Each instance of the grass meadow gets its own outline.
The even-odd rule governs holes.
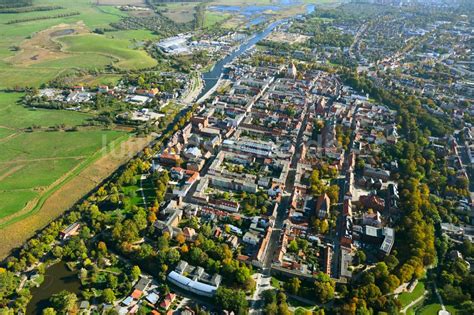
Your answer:
[[[90,55],[91,59],[98,55],[101,56],[109,56],[112,58],[117,59],[115,65],[127,69],[137,69],[155,66],[157,62],[144,51],[129,49],[130,43],[128,40],[114,39],[107,38],[102,35],[89,34],[87,35],[68,36],[60,38],[60,42],[65,43],[65,50],[69,52],[81,53],[81,56],[85,56]]]
[[[70,126],[77,126],[82,124],[90,118],[88,115],[74,112],[53,110],[30,110],[17,103],[22,94],[16,93],[0,93],[0,144],[2,148],[0,152],[0,220],[5,219],[9,216],[22,210],[27,204],[58,183],[61,178],[86,161],[104,146],[126,134],[124,132],[118,131],[91,129],[82,130],[75,132],[51,132],[45,131],[27,132],[23,129],[35,124],[46,127],[62,124]]]
[[[33,125],[37,125],[43,127],[53,126],[59,124],[64,124],[68,126],[72,126],[81,125],[92,117],[88,114],[70,111],[30,109],[20,105],[17,103],[20,99],[22,95],[21,93],[0,93],[0,130],[13,130],[31,127]]]

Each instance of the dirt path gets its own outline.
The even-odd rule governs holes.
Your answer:
[[[0,143],[4,143],[12,139],[13,138],[17,137],[20,134],[18,133],[14,133],[12,134],[11,134],[5,137],[0,139]]]
[[[413,301],[412,301],[400,311],[401,313],[406,314],[406,311],[412,307],[417,304],[425,298],[428,292],[426,291],[425,291],[422,296],[419,297]]]
[[[448,313],[448,314],[450,313],[446,311],[446,307],[445,306],[442,298],[438,290],[436,283],[433,283],[434,287],[434,290],[437,297],[441,306],[442,310],[443,311]]]
[[[87,156],[67,156],[65,157],[51,157],[45,158],[25,159],[21,159],[10,161],[0,162],[0,165],[5,165],[22,163],[26,163],[44,161],[66,160],[71,160],[69,159],[78,160],[87,158]]]
[[[119,167],[128,161],[131,155],[134,155],[143,149],[152,140],[152,136],[145,138],[132,138],[126,141],[95,161],[49,196],[41,206],[39,210],[23,219],[0,229],[0,259],[5,258],[11,250],[23,244],[27,239],[31,237],[40,229],[59,216],[92,190]]]
[[[9,170],[5,173],[1,175],[0,176],[0,181],[1,181],[26,166],[27,165],[17,165]]]

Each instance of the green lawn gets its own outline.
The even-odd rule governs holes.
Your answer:
[[[123,192],[126,196],[130,198],[130,204],[133,205],[141,206],[143,205],[143,201],[142,196],[139,190],[140,186],[139,179],[140,176],[136,176],[137,180],[137,184],[135,185],[124,186],[123,188]]]
[[[420,315],[434,315],[439,313],[437,312],[442,309],[440,304],[436,303],[426,305],[419,309],[415,311],[415,314]],[[445,305],[447,311],[448,311],[453,315],[457,314],[458,313],[457,309],[453,306],[449,305]]]
[[[412,308],[407,310],[407,314],[428,315],[436,315],[442,309],[438,299],[434,293],[435,292],[430,292],[432,293],[423,300],[423,302],[418,304]],[[453,315],[457,314],[458,312],[455,306],[451,305],[445,305],[446,309]]]
[[[412,292],[405,292],[400,294],[398,298],[398,299],[402,305],[402,308],[409,304],[411,302],[417,299],[421,296],[422,296],[425,290],[425,279],[421,279],[416,286]]]
[[[7,164],[17,167],[17,166],[21,167],[11,175],[4,178],[0,183],[0,190],[5,191],[14,191],[31,189],[32,190],[51,184],[53,182],[63,174],[65,170],[71,169],[84,159],[63,159],[61,160],[55,160],[39,161],[23,163]]]
[[[45,68],[29,68],[15,67],[7,65],[0,61],[0,71],[2,75],[0,77],[0,88],[10,88],[18,86],[23,87],[39,87],[43,83],[47,82],[55,78],[59,74],[64,70],[59,69]]]
[[[77,157],[84,158],[97,150],[102,145],[110,142],[123,133],[115,131],[89,130],[75,132],[42,132],[22,133],[12,139],[2,143],[2,149],[0,153],[0,161],[31,160],[39,160],[53,157],[59,159],[66,159],[69,157]]]
[[[214,0],[213,2],[212,0],[212,5],[234,5],[238,6],[249,5],[268,5],[273,4],[273,0]]]
[[[83,21],[89,28],[104,27],[108,26],[110,23],[119,21],[121,17],[127,14],[112,6],[96,6],[94,0],[35,0],[35,5],[49,5],[62,6],[62,9],[52,11],[36,12],[31,12],[16,14],[0,14],[0,18],[4,21],[34,17],[55,15],[63,13],[76,12],[80,12],[80,15],[58,19],[43,20],[7,25],[15,31],[13,34],[18,34],[30,31],[37,31],[39,27],[40,29],[64,22],[72,22]]]
[[[78,77],[74,80],[74,84],[78,84],[86,86],[95,87],[102,85],[114,86],[123,78],[119,75],[107,74],[99,74],[101,75],[93,76],[88,76]]]
[[[197,5],[197,2],[188,2],[190,3],[182,2],[175,3],[168,3],[165,5],[159,7],[159,9],[162,13],[164,15],[170,19],[178,23],[185,23],[190,22],[194,20],[195,9]]]

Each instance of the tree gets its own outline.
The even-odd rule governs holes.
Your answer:
[[[102,296],[105,303],[109,303],[109,304],[114,302],[116,298],[113,290],[109,288],[107,288],[103,290]]]
[[[292,240],[288,245],[288,250],[291,252],[298,252],[299,249],[298,244],[296,240]]]
[[[139,209],[137,213],[133,216],[133,220],[140,231],[144,230],[147,226],[148,222],[147,220],[147,216],[146,212],[142,209]]]
[[[326,192],[331,202],[331,204],[335,204],[338,202],[339,198],[339,186],[337,185],[330,185],[326,190]]]
[[[354,261],[354,265],[364,264],[363,263],[365,262],[366,258],[366,256],[363,250],[358,250],[356,253]]]
[[[154,212],[150,212],[147,218],[147,219],[150,224],[154,223],[157,219],[156,213]]]
[[[179,233],[176,237],[176,241],[177,241],[179,245],[181,245],[185,243],[186,239],[183,233]]]
[[[235,279],[236,279],[238,283],[242,284],[246,282],[248,278],[251,278],[251,273],[249,269],[244,265],[243,264],[240,268],[239,266],[235,273]]]
[[[298,279],[300,278],[293,277],[295,278],[291,278],[288,282],[287,287],[290,293],[294,295],[297,295],[300,289],[301,285],[301,280]]]
[[[52,308],[45,308],[44,310],[43,308],[42,315],[55,315],[58,313]]]
[[[75,294],[65,290],[53,295],[50,299],[51,304],[54,308],[56,310],[62,313],[67,313],[73,311],[76,306],[77,298],[76,294]]]
[[[265,314],[268,315],[277,315],[278,313],[278,305],[275,303],[270,303],[265,306]]]
[[[17,287],[18,283],[18,279],[13,273],[2,268],[0,268],[0,300],[7,297],[14,292]]]
[[[169,265],[173,265],[178,263],[180,259],[180,254],[178,250],[174,248],[171,248],[166,254],[166,261]]]
[[[139,267],[135,265],[132,267],[131,274],[132,278],[134,281],[138,280],[139,276],[141,275],[141,271]]]
[[[109,287],[113,289],[117,288],[118,284],[118,277],[113,274],[109,273],[107,277],[107,282]]]
[[[384,260],[389,270],[394,270],[394,269],[399,263],[398,259],[393,255],[387,255]]]
[[[193,264],[202,265],[207,259],[207,255],[201,249],[197,247],[193,247],[189,252],[189,257],[191,261]]]
[[[330,281],[315,281],[314,286],[314,291],[316,298],[317,301],[321,303],[325,303],[330,300],[334,297],[335,289],[335,284],[333,280],[328,280]]]
[[[276,303],[277,299],[276,291],[272,289],[268,289],[268,290],[263,291],[261,295],[263,298],[266,304]]]
[[[223,310],[233,311],[237,314],[241,315],[247,313],[248,307],[248,303],[246,299],[245,293],[241,290],[236,290],[225,288],[221,286],[217,290],[215,297],[215,301],[222,311]]]
[[[60,246],[55,246],[52,251],[53,256],[57,258],[61,258],[63,254],[63,248]]]
[[[315,219],[313,225],[314,228],[316,233],[325,234],[329,231],[329,223],[327,219],[319,220],[321,219]]]
[[[160,236],[157,240],[157,246],[158,250],[164,251],[165,250],[169,247],[169,243],[168,238],[164,235],[162,236]]]
[[[101,254],[106,255],[107,253],[107,247],[105,243],[106,242],[100,241],[97,246],[98,249],[100,253],[103,253]]]

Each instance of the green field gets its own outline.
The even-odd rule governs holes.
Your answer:
[[[120,75],[108,74],[102,74],[95,76],[91,76],[79,77],[70,84],[78,84],[86,86],[95,87],[101,85],[115,86],[121,79],[122,78]]]
[[[4,218],[21,210],[30,201],[37,197],[50,186],[66,174],[83,163],[87,162],[90,157],[104,146],[124,135],[121,131],[106,131],[95,129],[90,129],[73,132],[50,132],[44,131],[26,132],[22,129],[34,125],[51,126],[61,124],[72,126],[81,125],[89,119],[89,115],[74,112],[51,110],[30,110],[16,103],[22,95],[17,93],[7,94],[3,92],[0,96],[0,142],[2,149],[0,153],[0,219]]]
[[[112,32],[105,35],[69,36],[63,37],[64,42],[70,45],[66,50],[69,54],[43,60],[39,60],[30,65],[19,63],[12,63],[10,59],[18,53],[12,47],[22,45],[39,32],[58,25],[72,25],[78,22],[91,32],[97,28],[110,28],[110,23],[117,22],[128,14],[112,6],[96,6],[95,1],[87,0],[36,0],[34,5],[60,5],[63,9],[48,11],[11,14],[0,14],[0,71],[2,75],[0,79],[0,88],[21,86],[38,86],[51,80],[69,69],[101,69],[110,64],[129,69],[137,69],[153,66],[157,63],[142,50],[135,49],[135,41],[143,41],[157,38],[151,32],[144,30],[136,30]],[[12,20],[51,16],[80,11],[79,15],[74,16],[9,24],[4,24]]]
[[[204,23],[204,27],[208,28],[213,26],[218,23],[222,22],[230,18],[231,16],[231,14],[222,13],[218,13],[209,11],[206,11],[205,16]]]
[[[0,93],[0,130],[8,128],[14,129],[25,128],[35,125],[47,127],[62,123],[68,126],[73,126],[83,124],[92,117],[86,114],[68,111],[48,110],[34,110],[18,104],[17,103],[22,95],[18,93]]]
[[[159,36],[155,35],[152,31],[146,30],[128,30],[124,31],[118,31],[107,33],[105,35],[107,38],[124,40],[135,41],[159,40]]]
[[[73,56],[55,60],[46,61],[38,64],[31,65],[29,69],[36,68],[50,68],[49,70],[70,68],[87,69],[101,68],[105,66],[114,62],[114,58],[105,55],[91,54],[79,54]]]
[[[100,35],[91,34],[89,35],[67,36],[60,39],[61,42],[65,44],[67,51],[71,52],[84,53],[82,55],[87,56],[89,53],[92,59],[96,55],[102,56],[110,56],[117,60],[116,65],[122,68],[133,69],[147,68],[156,65],[156,61],[145,52],[129,48],[130,44],[128,40],[111,39]]]

